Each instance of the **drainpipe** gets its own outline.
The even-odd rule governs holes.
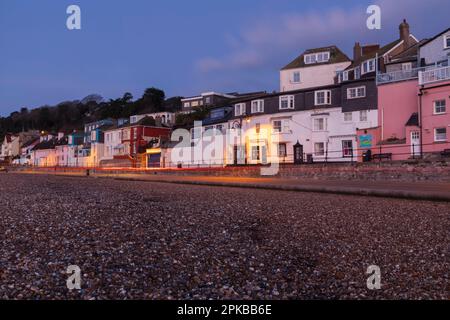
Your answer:
[[[423,135],[422,116],[422,103],[423,91],[423,87],[422,85],[419,89],[419,121],[420,139],[420,158],[423,159]]]

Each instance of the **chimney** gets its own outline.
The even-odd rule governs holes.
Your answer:
[[[362,50],[359,42],[356,42],[354,46],[353,60],[355,61],[359,61],[362,55]]]
[[[405,18],[402,23],[401,23],[399,27],[400,35],[400,40],[404,40],[403,47],[405,51],[410,45],[410,27]]]

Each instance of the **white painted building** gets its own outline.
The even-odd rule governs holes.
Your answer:
[[[156,122],[161,121],[159,122],[163,125],[169,126],[169,127],[174,125],[175,123],[175,113],[169,112],[160,112],[158,113],[152,113],[146,114],[134,115],[130,117],[130,124],[135,124],[139,122],[141,120],[147,117],[155,119]]]
[[[336,80],[336,75],[347,68],[351,64],[351,60],[338,48],[334,46],[307,50],[301,55],[283,68],[280,72],[280,91],[284,92],[330,85],[334,84]]]

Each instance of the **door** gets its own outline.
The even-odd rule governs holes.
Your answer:
[[[420,137],[420,132],[418,131],[412,131],[411,134],[411,154],[413,157],[417,157],[420,156],[421,152]]]
[[[234,165],[238,165],[238,146],[234,146],[233,153],[233,159],[234,159],[233,163]]]

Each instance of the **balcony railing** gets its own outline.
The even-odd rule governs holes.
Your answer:
[[[424,71],[419,72],[419,84],[422,85],[443,81],[450,80],[450,66],[446,66],[448,67],[443,67],[431,69]]]
[[[396,82],[414,79],[418,78],[420,72],[425,70],[425,68],[417,68],[415,69],[398,71],[385,73],[381,74],[377,74],[377,84],[383,84]]]

